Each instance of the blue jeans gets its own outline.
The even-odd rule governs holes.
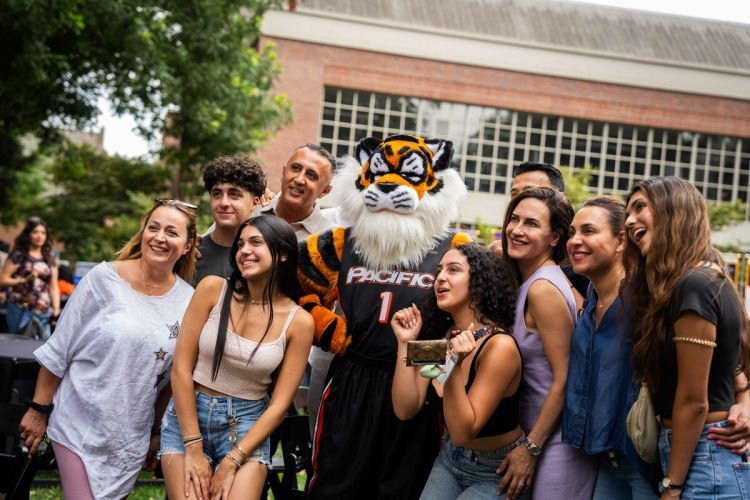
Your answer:
[[[6,302],[6,320],[10,333],[22,334],[29,323],[32,317],[36,318],[40,324],[42,332],[42,338],[47,340],[51,335],[51,329],[50,324],[51,312],[39,314],[26,310],[14,303]]]
[[[424,500],[449,500],[460,499],[464,500],[505,498],[505,494],[498,496],[497,489],[502,477],[496,474],[496,470],[506,455],[523,442],[525,435],[506,448],[487,452],[474,451],[470,449],[455,446],[446,432],[439,455],[436,459],[420,498]],[[526,495],[519,498],[527,498]]]
[[[704,500],[735,499],[750,500],[750,463],[744,462],[744,456],[735,455],[725,448],[717,445],[715,441],[707,439],[708,429],[714,427],[729,427],[727,420],[716,423],[708,424],[704,426],[697,444],[681,496],[681,500],[699,499]],[[663,428],[660,433],[659,440],[659,446],[660,458],[663,470],[667,471],[671,447],[672,429]]]
[[[620,452],[614,451],[600,453],[600,463],[594,492],[593,500],[655,500],[659,497],[654,491],[648,481],[639,471],[637,464],[633,464],[629,458]]]
[[[247,433],[268,406],[268,400],[247,400],[225,396],[216,397],[196,392],[196,406],[200,433],[203,437],[203,450],[210,463],[215,467]],[[183,435],[180,430],[173,399],[171,399],[163,417],[161,427],[161,442],[160,455],[184,454]],[[270,465],[270,438],[268,438],[255,450],[248,450],[248,459]]]

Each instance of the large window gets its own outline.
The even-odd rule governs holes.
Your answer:
[[[709,135],[697,132],[668,130],[547,115],[339,88],[326,87],[322,112],[320,143],[337,156],[352,154],[358,141],[367,136],[385,136],[398,133],[414,133],[428,137],[452,139],[455,149],[453,163],[471,191],[502,194],[509,194],[512,165],[525,161],[540,161],[577,170],[589,164],[594,170],[590,189],[597,194],[626,194],[634,182],[648,176],[677,175],[693,182],[709,201],[741,201],[747,203],[750,180],[750,139]]]

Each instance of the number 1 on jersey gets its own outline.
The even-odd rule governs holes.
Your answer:
[[[380,293],[381,304],[378,321],[382,324],[387,324],[389,319],[389,315],[392,299],[393,292],[388,291]]]

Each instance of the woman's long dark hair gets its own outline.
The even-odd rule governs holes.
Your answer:
[[[301,289],[296,274],[298,263],[298,244],[294,231],[288,223],[275,215],[260,215],[249,219],[240,225],[229,255],[232,271],[223,299],[220,315],[212,369],[212,380],[216,379],[223,356],[230,313],[231,301],[235,293],[240,296],[240,301],[247,303],[252,300],[268,303],[269,311],[269,319],[263,335],[256,345],[249,358],[248,364],[264,340],[273,322],[273,308],[272,297],[276,291],[297,302],[301,296]],[[272,264],[268,278],[261,297],[251,297],[247,283],[242,277],[236,261],[242,231],[249,226],[253,226],[260,232],[271,254]]]
[[[29,253],[31,241],[31,234],[35,228],[41,225],[45,228],[47,236],[41,250],[43,260],[50,266],[54,266],[54,254],[52,248],[54,242],[51,236],[48,224],[39,217],[33,216],[28,218],[26,224],[21,232],[15,240],[13,250],[22,254],[25,258],[29,258]]]
[[[466,243],[455,248],[467,259],[469,267],[469,307],[483,324],[489,322],[510,332],[514,323],[517,286],[509,268],[495,253],[475,243]],[[449,314],[439,309],[434,291],[425,298],[420,308],[424,322],[419,337],[421,339],[442,339],[454,321]]]
[[[663,376],[661,357],[666,348],[668,330],[674,326],[669,324],[669,311],[678,281],[688,272],[705,262],[716,263],[722,272],[710,271],[723,281],[721,286],[729,286],[741,313],[742,325],[739,366],[750,379],[750,339],[748,335],[748,323],[743,304],[731,279],[725,272],[726,267],[720,253],[711,243],[711,237],[707,206],[701,193],[689,182],[674,176],[648,178],[636,183],[629,194],[627,202],[640,191],[648,200],[653,219],[653,227],[649,230],[651,241],[647,256],[643,256],[635,243],[629,239],[623,258],[627,281],[627,287],[624,291],[630,302],[635,323],[632,355],[634,371],[637,378],[647,383],[655,397]]]

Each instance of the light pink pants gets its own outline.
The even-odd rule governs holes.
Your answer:
[[[84,464],[78,455],[59,443],[52,442],[53,448],[58,465],[64,498],[80,500],[93,500],[93,495],[90,488]]]

